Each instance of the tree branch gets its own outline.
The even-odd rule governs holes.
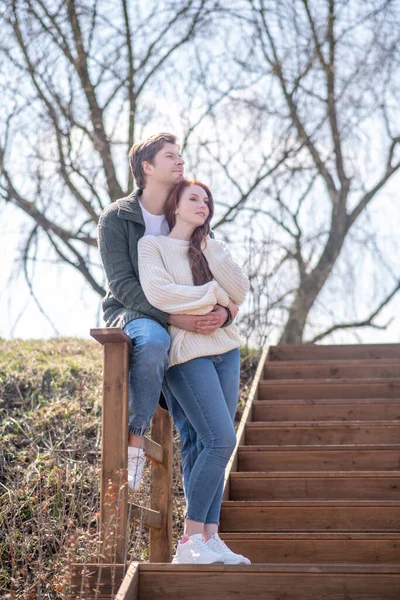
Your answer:
[[[56,242],[51,235],[50,231],[45,231],[51,244],[60,258],[65,262],[81,273],[92,288],[97,293],[104,297],[106,293],[105,289],[99,285],[90,272],[85,261],[82,256],[67,240],[63,240],[64,243],[70,251],[76,258],[77,262],[72,261],[64,254]]]
[[[225,213],[213,226],[214,230],[224,223],[233,221],[237,214],[249,197],[259,185],[263,181],[272,174],[283,164],[290,154],[290,151],[285,151],[280,159],[269,169],[262,174],[260,172],[265,164],[265,159],[259,170],[259,173],[251,186],[250,186],[245,193],[236,180],[230,176],[226,165],[224,165],[214,157],[216,161],[221,166],[228,177],[238,190],[240,194],[239,200],[232,206]],[[234,211],[235,215],[231,216]]]
[[[285,99],[287,104],[294,124],[297,130],[299,138],[307,148],[318,171],[326,183],[331,200],[334,205],[337,201],[337,190],[333,178],[321,157],[316,147],[307,133],[301,120],[294,100],[293,91],[289,92],[287,83],[283,73],[281,62],[278,56],[274,41],[265,17],[265,11],[262,7],[258,12],[261,17],[264,29],[271,47],[273,55],[273,60],[268,55],[265,46],[261,28],[257,21],[257,27],[259,31],[259,38],[261,42],[261,46],[264,57],[272,67],[274,75],[278,78]]]
[[[59,155],[60,171],[62,177],[68,188],[82,206],[93,219],[96,223],[98,220],[98,215],[92,206],[74,185],[68,175],[62,143],[62,133],[59,127],[59,120],[55,109],[42,90],[35,72],[35,69],[30,59],[27,47],[24,40],[20,29],[16,12],[14,10],[14,16],[15,20],[13,24],[15,34],[26,62],[28,72],[31,78],[33,84],[40,98],[45,105],[50,118],[53,124],[56,137],[57,147]]]
[[[181,46],[189,41],[193,34],[203,7],[205,3],[205,0],[202,1],[198,10],[194,16],[191,24],[185,36],[173,45],[160,59],[154,67],[150,70],[136,90],[136,99],[140,95],[148,81],[152,76],[171,55]],[[152,47],[164,36],[167,31],[167,27],[164,30],[152,45]],[[192,3],[190,1],[188,6],[181,10],[182,13],[186,12]],[[141,62],[141,66],[147,62],[147,57],[146,60]],[[173,18],[170,27],[177,19]]]
[[[394,173],[400,169],[400,161],[393,165],[392,162],[394,154],[397,144],[400,144],[400,136],[393,139],[388,154],[388,158],[386,164],[386,170],[381,179],[374,185],[372,189],[365,194],[357,205],[348,216],[348,230],[350,228],[376,194],[386,183]]]
[[[334,26],[335,22],[335,0],[329,0],[329,7],[327,36],[329,47],[329,63],[326,62],[322,52],[322,48],[318,38],[314,21],[309,6],[308,0],[302,0],[305,8],[310,25],[317,53],[326,76],[327,86],[327,92],[328,114],[332,135],[337,172],[343,190],[342,199],[346,199],[349,186],[349,181],[345,173],[337,113],[335,87],[335,52],[336,46]]]
[[[78,17],[76,11],[75,0],[67,0],[67,6],[69,18],[74,38],[75,46],[77,53],[77,59],[73,62],[81,82],[82,87],[88,102],[95,135],[94,140],[95,146],[101,158],[103,164],[109,195],[113,201],[125,195],[117,179],[115,168],[113,162],[110,143],[105,130],[103,119],[103,111],[98,103],[93,85],[90,78],[86,51],[85,51],[83,39]]]
[[[312,339],[306,342],[308,344],[315,343],[326,337],[335,331],[340,330],[358,328],[369,327],[383,330],[387,328],[390,322],[383,326],[378,325],[372,322],[379,314],[386,305],[390,302],[400,289],[400,280],[391,292],[380,304],[367,319],[348,323],[336,324],[325,331],[319,334]]]
[[[127,0],[122,0],[125,29],[125,33],[128,55],[128,71],[127,75],[128,95],[128,104],[129,108],[128,121],[128,147],[132,146],[134,139],[136,108],[136,97],[134,89],[135,81],[135,73],[132,40],[127,3]],[[133,176],[128,164],[128,184],[127,189],[130,190],[133,185]]]
[[[27,200],[21,196],[13,185],[10,177],[4,166],[4,152],[2,148],[0,148],[0,173],[4,178],[7,184],[4,197],[6,201],[10,201],[23,210],[26,214],[34,219],[36,223],[46,231],[52,231],[61,239],[66,242],[70,239],[74,239],[90,246],[97,247],[97,240],[88,236],[78,236],[73,232],[62,227],[51,221],[37,208],[35,203]]]

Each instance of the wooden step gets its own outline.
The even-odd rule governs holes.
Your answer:
[[[220,532],[221,537],[233,551],[245,555],[254,563],[345,563],[350,564],[369,563],[380,564],[385,563],[400,564],[400,533],[273,533],[230,533]]]
[[[141,565],[140,571],[138,600],[175,600],[179,598],[190,598],[190,600],[203,600],[207,598],[217,598],[223,600],[323,600],[398,600],[400,581],[400,567],[392,565],[325,565],[260,565],[238,566],[176,565]]]
[[[281,400],[271,399],[267,401],[258,400],[253,402],[253,421],[283,421],[287,420],[302,421],[309,421],[370,420],[400,420],[400,398],[359,398],[357,399],[311,399],[291,400],[285,399]]]
[[[228,532],[316,532],[320,531],[359,532],[396,532],[400,533],[400,500],[394,500],[290,500],[280,501],[227,501],[222,503],[221,518],[221,531]]]
[[[154,563],[150,564],[142,563],[135,565],[138,573],[137,583],[124,598],[132,600],[175,600],[187,596],[192,600],[203,600],[210,597],[226,600],[234,598],[240,600],[398,600],[400,580],[400,566],[396,564],[354,564],[316,563],[284,564],[274,561],[267,564],[259,564],[230,566],[226,565],[178,565]],[[87,564],[82,575],[82,565],[73,565],[69,598],[83,598],[87,600],[104,600],[114,598],[117,590],[121,584],[126,567],[120,564],[114,565]]]
[[[274,399],[301,399],[356,398],[400,398],[400,379],[393,379],[388,380],[376,379],[354,379],[320,380],[316,379],[304,380],[300,379],[296,380],[263,380],[259,382],[258,397],[259,400]]]
[[[304,361],[333,360],[380,359],[389,359],[400,358],[400,344],[373,344],[351,345],[327,345],[306,344],[302,345],[294,345],[272,346],[269,349],[268,361]]]
[[[308,471],[349,471],[382,470],[380,471],[400,470],[400,445],[378,445],[316,446],[271,446],[261,445],[259,446],[240,446],[238,458],[239,471],[304,471],[306,467]]]
[[[267,422],[253,422],[247,423],[245,431],[245,443],[250,445],[273,444],[279,445],[283,444],[290,445],[311,445],[316,444],[320,445],[359,444],[400,444],[400,421],[393,420],[389,421],[366,421],[362,422],[356,421],[333,421],[329,423],[323,422],[305,422],[299,423],[295,421]]]
[[[332,499],[355,500],[359,499],[378,500],[390,499],[400,500],[400,471],[387,472],[383,471],[354,471],[312,472],[306,471],[294,473],[285,471],[272,473],[242,472],[235,472],[230,474],[230,500],[273,500]]]
[[[266,380],[285,379],[335,379],[358,378],[400,378],[400,359],[385,360],[359,360],[335,361],[329,360],[325,361],[301,361],[297,362],[289,361],[267,361],[264,370],[264,377]]]
[[[148,564],[142,563],[137,565],[138,571],[137,586],[132,589],[128,597],[132,600],[172,600],[188,597],[192,600],[202,600],[209,598],[247,600],[398,600],[400,580],[400,566],[392,564],[354,564],[350,565],[336,564],[260,564],[231,566],[225,565],[194,565]],[[103,600],[113,598],[122,580],[125,565],[107,565],[89,564],[83,586],[80,573],[73,573],[70,598],[85,598],[85,600]]]

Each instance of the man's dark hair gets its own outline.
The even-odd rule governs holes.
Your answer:
[[[145,177],[142,164],[145,161],[154,164],[153,160],[155,156],[163,147],[165,143],[177,144],[177,139],[175,135],[166,132],[162,132],[152,136],[133,145],[129,152],[129,164],[135,181],[138,188],[143,189],[145,186]]]

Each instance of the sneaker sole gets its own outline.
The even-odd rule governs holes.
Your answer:
[[[234,562],[233,561],[227,562],[224,561],[224,564],[227,565],[251,565],[251,562],[240,561]]]
[[[224,561],[216,561],[211,563],[207,563],[189,562],[183,562],[177,561],[173,559],[171,563],[172,564],[176,564],[183,565],[181,564],[196,565],[221,565],[225,564]]]

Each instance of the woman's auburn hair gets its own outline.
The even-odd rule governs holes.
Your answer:
[[[203,253],[202,248],[206,243],[206,239],[210,231],[210,223],[214,213],[214,201],[210,189],[204,184],[196,179],[190,180],[186,179],[182,179],[172,190],[167,198],[164,211],[167,222],[171,231],[175,225],[176,221],[175,212],[184,190],[193,185],[198,185],[206,192],[209,202],[209,214],[204,224],[195,229],[189,241],[188,255],[193,278],[194,285],[199,286],[204,284],[213,280],[213,276],[211,272],[206,258]]]

